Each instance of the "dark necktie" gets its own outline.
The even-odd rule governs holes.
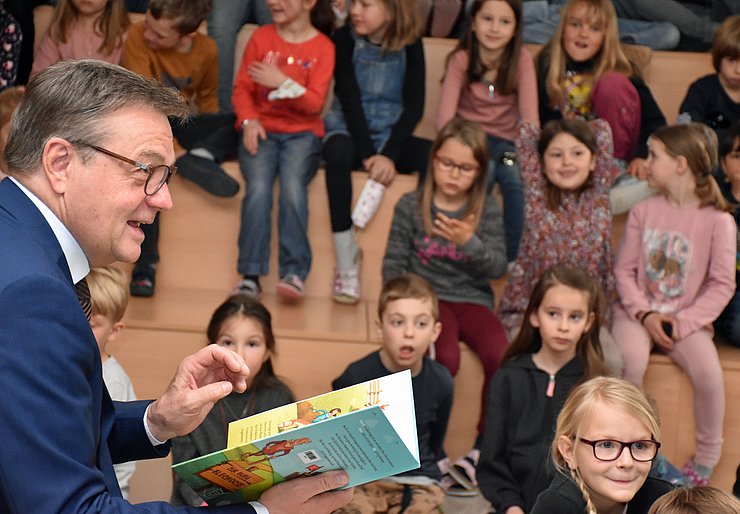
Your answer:
[[[76,293],[80,304],[87,319],[90,320],[92,312],[92,305],[90,293],[86,278],[84,278],[75,284]]]

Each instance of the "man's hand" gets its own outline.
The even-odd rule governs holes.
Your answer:
[[[370,157],[363,162],[364,169],[367,171],[372,179],[386,186],[390,185],[397,174],[394,162],[389,158],[381,154],[377,154]]]
[[[274,64],[262,62],[253,62],[249,65],[248,72],[253,81],[258,84],[262,85],[271,89],[276,89],[289,77],[285,74]]]
[[[257,119],[253,119],[244,127],[243,134],[243,142],[244,146],[250,155],[255,156],[258,149],[260,139],[262,140],[266,139],[267,134],[262,124]]]
[[[657,312],[653,312],[646,317],[643,321],[644,326],[652,340],[661,348],[666,351],[671,351],[674,347],[674,339],[678,339],[677,328],[678,330],[677,321],[674,316]],[[663,322],[670,324],[672,327],[673,338],[668,336],[665,332],[662,326]]]
[[[212,344],[185,358],[179,365],[175,375],[161,398],[152,403],[148,411],[149,427],[154,437],[163,442],[173,437],[188,434],[199,425],[216,402],[233,391],[242,392],[246,390],[246,380],[250,372],[241,356],[217,345]]]
[[[441,237],[458,245],[462,245],[468,242],[472,237],[474,232],[473,225],[475,217],[473,213],[462,220],[449,217],[439,212],[434,222],[432,234]]]
[[[343,471],[330,471],[314,476],[294,479],[289,481],[283,482],[269,489],[262,494],[259,500],[269,510],[270,514],[327,514],[349,503],[353,496],[354,488],[338,491],[332,490],[347,485],[349,476]]]

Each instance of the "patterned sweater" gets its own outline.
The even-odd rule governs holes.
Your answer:
[[[519,329],[533,288],[543,272],[554,265],[567,265],[586,270],[599,281],[609,302],[614,298],[615,286],[612,268],[612,217],[609,199],[609,190],[613,182],[612,139],[609,124],[602,120],[595,120],[589,123],[596,134],[599,151],[595,168],[585,188],[578,192],[563,192],[561,205],[553,211],[547,207],[548,182],[541,167],[541,162],[537,149],[540,129],[530,124],[520,123],[519,137],[516,142],[518,159],[525,193],[525,226],[517,259],[509,275],[509,280],[499,308],[499,316],[510,336]]]
[[[501,211],[495,199],[489,196],[485,202],[482,217],[475,234],[466,244],[460,246],[438,236],[430,236],[425,232],[418,204],[418,193],[412,192],[403,196],[396,206],[382,269],[384,282],[405,272],[416,273],[430,282],[442,301],[479,304],[493,308],[493,295],[489,280],[503,276],[506,270],[506,261],[504,233]],[[466,206],[455,212],[438,210],[450,217],[460,219],[465,214]],[[432,205],[432,219],[436,217],[438,209]]]

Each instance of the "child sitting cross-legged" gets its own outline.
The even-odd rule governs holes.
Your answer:
[[[333,390],[379,378],[406,369],[411,370],[421,467],[394,477],[369,483],[355,488],[353,502],[336,512],[366,514],[392,512],[406,512],[423,513],[440,512],[444,494],[438,483],[442,476],[440,465],[448,464],[443,448],[443,444],[453,401],[453,380],[446,368],[428,357],[425,353],[441,332],[437,297],[431,285],[420,276],[406,273],[387,281],[380,294],[377,324],[378,332],[382,340],[382,348],[349,365],[342,375],[332,382]]]

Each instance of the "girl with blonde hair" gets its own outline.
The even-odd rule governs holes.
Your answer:
[[[577,117],[585,119],[602,118],[610,124],[614,140],[614,156],[620,167],[644,179],[644,158],[647,154],[646,139],[655,129],[666,124],[665,118],[648,87],[639,75],[637,68],[627,57],[620,44],[616,16],[611,0],[571,0],[562,10],[557,30],[538,57],[537,65],[540,107],[540,120],[542,124],[552,119]],[[618,206],[620,211],[628,209],[626,204]]]
[[[398,173],[422,172],[426,169],[431,141],[413,136],[413,131],[423,115],[425,99],[425,60],[421,37],[422,29],[416,0],[354,0],[350,8],[350,22],[335,32],[336,58],[334,101],[325,119],[326,133],[323,148],[331,224],[336,261],[332,296],[337,303],[356,304],[360,297],[361,251],[356,242],[351,215],[352,191],[351,170],[361,170],[368,173],[372,186],[381,190],[392,182]]]
[[[724,387],[722,370],[714,342],[712,325],[732,297],[735,289],[736,229],[730,206],[723,196],[711,172],[717,162],[716,135],[707,125],[692,123],[660,128],[649,140],[648,184],[661,193],[636,205],[630,212],[622,242],[615,261],[614,272],[620,301],[615,304],[612,332],[623,356],[625,377],[638,385],[642,384],[653,344],[665,353],[688,374],[694,389],[694,409],[696,425],[696,454],[682,469],[683,474],[691,485],[706,485],[721,453],[724,410]]]
[[[670,483],[648,476],[652,462],[661,446],[658,414],[654,406],[640,389],[626,380],[614,377],[597,377],[578,386],[570,394],[559,415],[551,451],[553,462],[560,473],[553,480],[548,489],[539,496],[531,514],[549,514],[555,512],[559,514],[645,514],[656,499],[673,489]]]

